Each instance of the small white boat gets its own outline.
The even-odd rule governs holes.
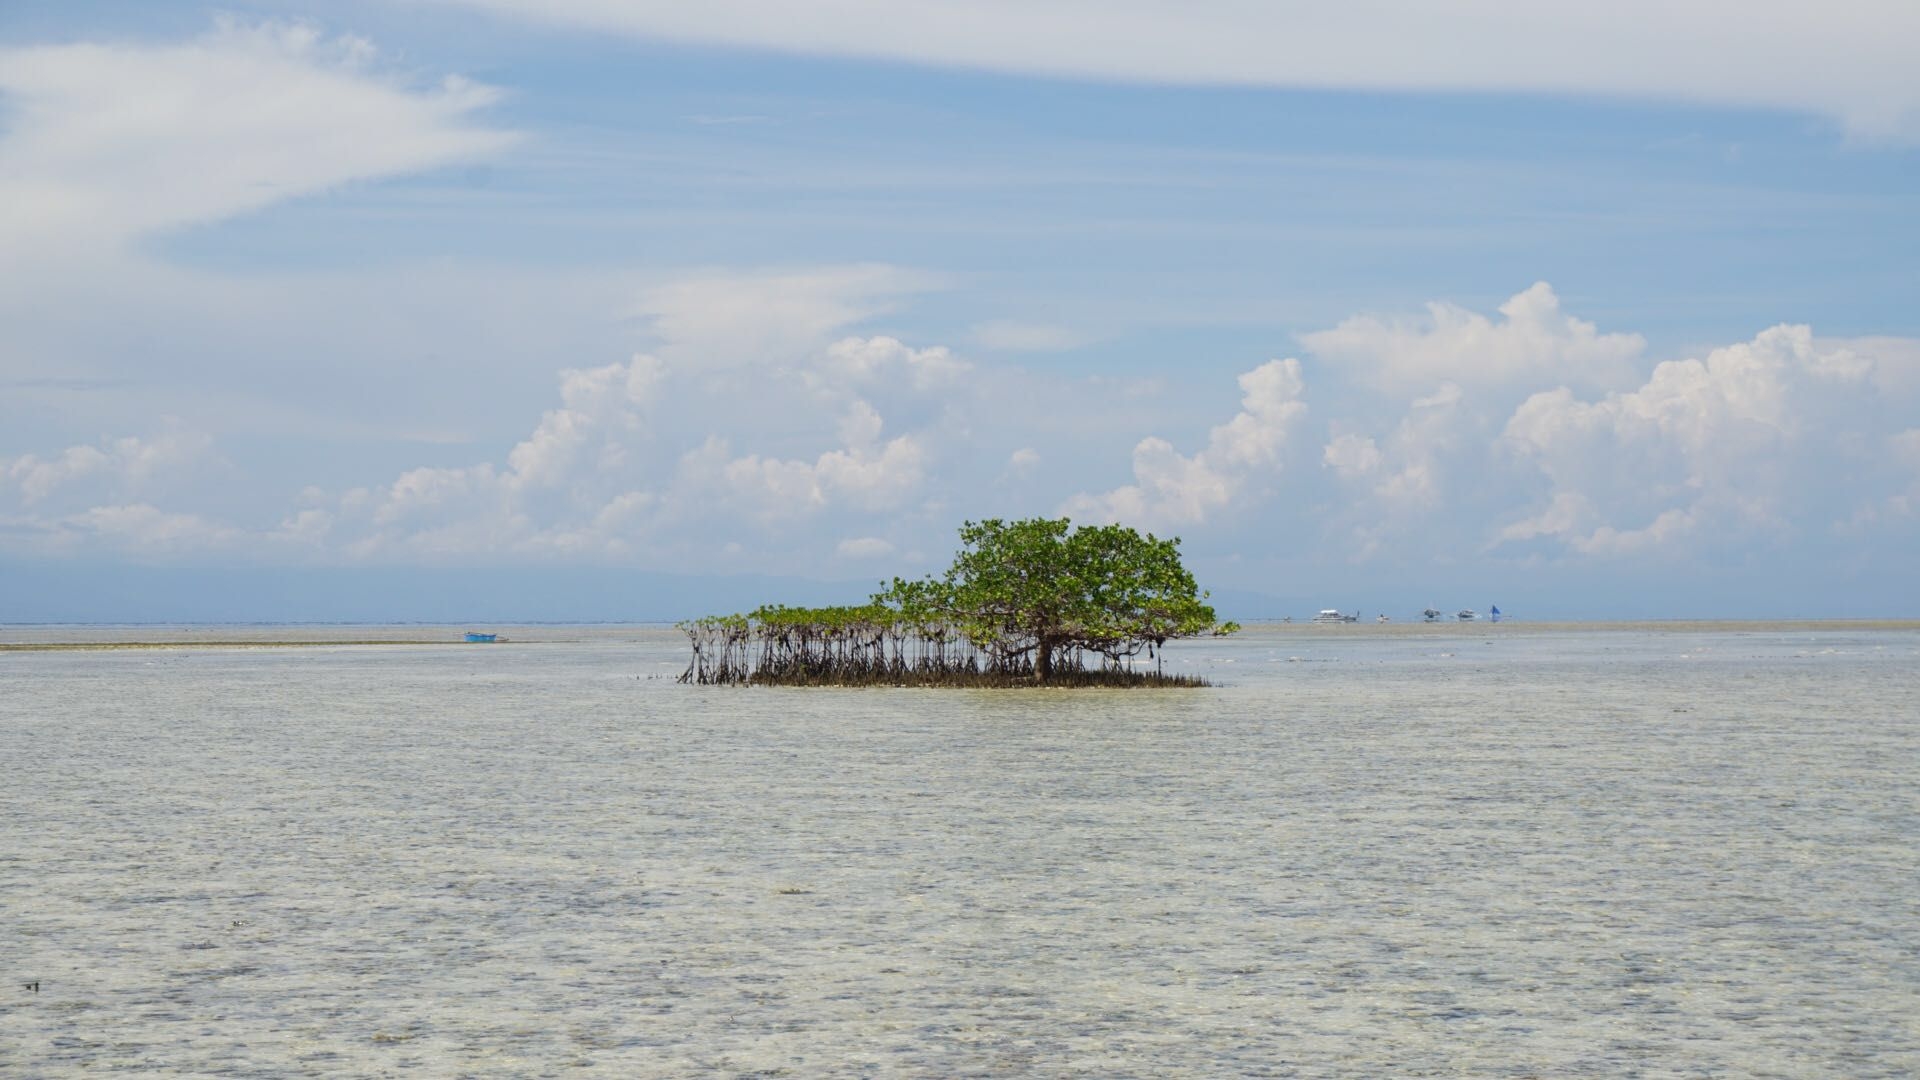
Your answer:
[[[1391,618],[1389,615],[1382,613],[1376,617],[1376,623],[1383,624],[1391,622]]]
[[[1358,621],[1358,615],[1346,615],[1335,609],[1323,609],[1311,620],[1315,623],[1331,624],[1336,623],[1352,623]]]
[[[1478,619],[1478,615],[1473,609],[1463,609],[1456,614],[1456,618],[1460,621],[1473,621]]]

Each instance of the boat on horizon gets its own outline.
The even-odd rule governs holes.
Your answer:
[[[1424,620],[1428,622],[1434,622],[1439,620],[1443,614],[1441,610],[1431,607],[1427,607],[1422,613]]]
[[[1359,618],[1359,614],[1349,615],[1342,614],[1338,609],[1321,609],[1311,622],[1323,624],[1346,623],[1356,623]]]
[[[1456,618],[1460,621],[1474,621],[1479,618],[1478,614],[1472,609],[1463,609],[1456,613]]]
[[[467,631],[464,636],[465,643],[491,643],[499,641],[498,634],[490,632],[479,632]]]

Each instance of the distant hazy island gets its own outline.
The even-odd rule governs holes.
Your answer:
[[[1220,622],[1179,558],[1177,538],[1163,540],[1119,525],[1074,527],[1067,518],[968,522],[959,530],[961,548],[945,575],[910,581],[898,578],[863,605],[816,608],[765,606],[745,615],[711,616],[678,624],[689,638],[693,653],[682,683],[827,686],[906,685],[971,687],[1062,686],[1200,686],[1205,680],[1164,673],[1157,661],[1165,641],[1235,631],[1238,624]],[[1156,665],[1144,670],[1142,653]]]

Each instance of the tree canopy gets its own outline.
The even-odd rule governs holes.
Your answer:
[[[1010,521],[995,519],[965,523],[960,530],[961,548],[944,576],[913,581],[898,579],[873,599],[917,623],[946,623],[977,645],[1006,658],[1030,657],[1036,677],[1043,682],[1054,676],[1056,658],[1066,651],[1096,653],[1116,663],[1172,639],[1238,628],[1216,626],[1216,614],[1179,558],[1179,539],[1160,539],[1121,525],[1073,526],[1069,518]]]

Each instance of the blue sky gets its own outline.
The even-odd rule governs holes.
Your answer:
[[[1438,602],[1548,615],[1915,615],[1920,581],[1909,552],[1920,537],[1920,75],[1920,14],[1903,4],[1755,5],[1731,25],[1707,6],[1639,3],[1579,14],[1480,0],[1443,17],[1395,0],[1364,19],[1292,4],[848,3],[811,9],[744,0],[700,6],[582,0],[360,0],[315,4],[14,3],[0,13],[0,564],[18,619],[202,617],[209,573],[229,570],[253,603],[217,607],[218,618],[395,617],[448,610],[447,591],[514,595],[496,617],[667,617],[737,590],[714,575],[769,574],[798,594],[938,567],[965,517],[1064,513],[1179,534],[1200,577],[1256,615],[1336,604],[1399,612]],[[578,585],[599,573],[630,584],[613,606]]]

